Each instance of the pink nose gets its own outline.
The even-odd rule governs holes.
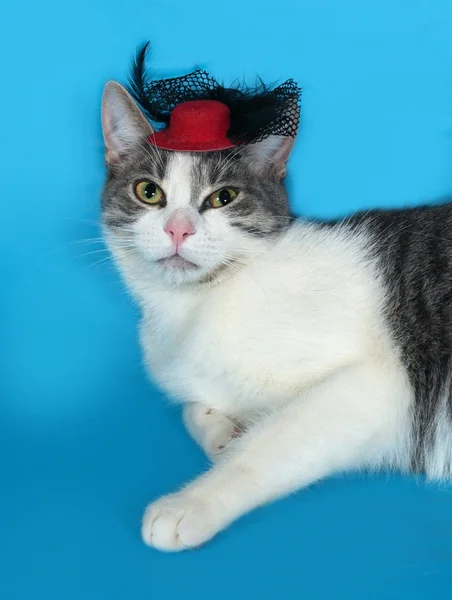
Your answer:
[[[170,219],[166,225],[164,229],[170,236],[173,242],[177,248],[181,246],[184,241],[191,235],[195,234],[195,230],[193,224],[187,219]]]

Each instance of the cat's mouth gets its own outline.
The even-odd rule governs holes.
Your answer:
[[[169,269],[173,269],[190,270],[198,268],[198,265],[182,257],[178,254],[173,254],[175,255],[158,260],[157,263],[162,266]]]

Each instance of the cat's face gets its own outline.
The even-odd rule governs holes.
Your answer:
[[[153,129],[124,89],[117,84],[109,83],[105,89],[103,104],[103,119],[108,175],[103,195],[103,221],[110,247],[122,265],[133,264],[167,283],[180,284],[211,280],[227,269],[239,269],[254,253],[262,251],[289,222],[288,202],[282,181],[286,163],[293,139],[272,138],[240,149],[202,153],[173,152],[157,149],[146,141]]]

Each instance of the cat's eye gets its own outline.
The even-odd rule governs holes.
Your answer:
[[[204,204],[208,208],[220,208],[230,203],[237,197],[238,193],[237,189],[231,188],[222,188],[209,196]]]
[[[155,183],[151,181],[147,180],[142,180],[137,183],[134,188],[135,194],[139,200],[143,202],[148,204],[155,205],[162,203],[164,200],[164,194],[162,189]]]

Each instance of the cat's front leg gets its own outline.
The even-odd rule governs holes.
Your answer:
[[[201,403],[187,403],[183,409],[183,419],[186,427],[190,435],[203,450],[211,460],[216,460],[224,451],[232,439],[239,437],[242,430],[235,421],[219,411],[208,407]]]
[[[292,492],[332,473],[371,464],[396,456],[404,446],[404,436],[409,437],[409,408],[411,394],[401,369],[368,365],[355,365],[337,372],[311,388],[298,398],[252,427],[235,443],[231,453],[226,453],[223,460],[180,492],[163,497],[149,506],[145,513],[142,526],[142,536],[146,543],[159,549],[175,551],[199,546],[247,511]]]

